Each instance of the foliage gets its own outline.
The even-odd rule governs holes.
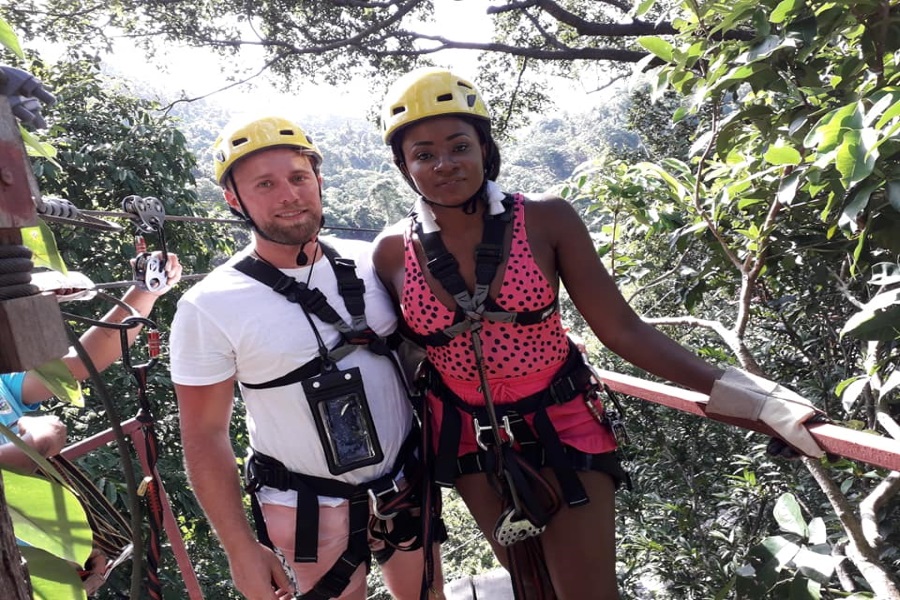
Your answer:
[[[20,550],[27,561],[31,583],[36,598],[86,598],[83,586],[77,574],[76,565],[84,565],[92,549],[92,536],[85,512],[78,498],[62,485],[44,478],[3,471],[7,504],[17,538],[26,544]]]
[[[890,434],[897,417],[897,241],[900,206],[891,199],[897,176],[898,128],[896,2],[854,3],[852,11],[841,3],[788,1],[756,3],[683,3],[676,36],[640,38],[639,43],[665,64],[651,71],[650,97],[659,103],[635,115],[641,123],[658,123],[640,130],[652,161],[641,162],[634,156],[584,163],[562,191],[576,202],[593,202],[587,217],[594,220],[599,250],[636,307],[662,326],[682,323],[709,326],[719,339],[680,329],[671,331],[702,354],[719,361],[735,361],[797,387],[831,414]],[[642,572],[661,581],[667,593],[705,597],[835,597],[833,570],[810,573],[807,549],[767,566],[764,549],[795,547],[764,537],[773,525],[770,516],[748,512],[733,521],[729,517],[740,505],[735,490],[753,491],[758,506],[771,505],[775,489],[790,489],[806,512],[826,515],[816,522],[813,559],[825,534],[838,553],[858,542],[859,520],[835,504],[872,502],[879,489],[859,476],[865,471],[837,463],[829,474],[844,481],[820,490],[799,471],[796,480],[775,476],[782,468],[760,475],[760,453],[701,425],[702,445],[695,454],[682,454],[693,446],[669,416],[661,439],[643,413],[636,423],[647,457],[639,459],[638,478],[668,490],[664,501],[642,503],[638,531],[652,537],[627,541],[622,548],[627,573]],[[882,554],[881,577],[868,570],[840,580],[846,592],[889,594],[898,565],[896,551]],[[716,537],[714,548],[687,533],[689,527]],[[707,481],[705,475],[732,466],[729,480]],[[858,515],[877,528],[887,515]],[[884,543],[868,537],[861,552]],[[626,509],[627,528],[634,527],[634,511]],[[673,514],[688,527],[678,530],[670,520]],[[717,565],[704,564],[702,559],[718,554]],[[710,513],[710,494],[720,500]],[[890,495],[879,500],[896,509]],[[708,525],[725,521],[722,531]],[[671,318],[680,312],[697,317]]]

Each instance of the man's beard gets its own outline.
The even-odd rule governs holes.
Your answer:
[[[276,219],[264,224],[255,222],[256,228],[263,238],[269,241],[284,245],[295,246],[300,246],[312,240],[318,232],[321,220],[321,216],[317,218],[312,218],[296,223],[285,225],[278,223]]]

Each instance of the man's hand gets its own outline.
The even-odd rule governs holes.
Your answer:
[[[294,591],[279,559],[272,550],[258,543],[239,556],[229,556],[229,564],[234,583],[239,592],[249,600],[290,600],[293,596]]]

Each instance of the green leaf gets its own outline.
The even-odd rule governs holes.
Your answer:
[[[807,548],[801,548],[793,560],[794,563],[802,574],[818,584],[827,584],[832,577],[838,564],[841,559],[827,554],[823,554],[811,551]]]
[[[33,593],[34,600],[82,600],[87,598],[86,591],[74,564],[37,548],[20,547],[20,552],[27,562]]]
[[[783,531],[796,534],[806,539],[808,533],[807,524],[803,518],[800,507],[793,495],[789,493],[785,493],[779,498],[773,511],[773,515],[776,520]]]
[[[24,228],[20,229],[24,245],[31,249],[35,265],[52,269],[67,274],[68,270],[59,252],[52,232],[45,222],[41,221],[37,226]]]
[[[80,501],[71,491],[58,484],[40,477],[4,472],[5,488],[8,506],[16,537],[30,545],[80,565],[84,564],[91,553],[93,541],[93,533],[88,523],[85,511]]]
[[[777,195],[778,202],[785,206],[790,206],[796,196],[800,180],[800,173],[795,171],[781,181]]]
[[[782,23],[789,14],[794,11],[797,7],[802,5],[800,0],[782,0],[775,8],[769,16],[769,21],[774,24]]]
[[[647,13],[653,6],[657,0],[643,0],[636,8],[634,12],[634,17],[640,17]]]
[[[764,159],[771,164],[776,165],[798,165],[802,160],[802,156],[795,148],[788,146],[770,146],[764,154]]]
[[[879,183],[870,181],[865,184],[854,191],[842,210],[838,225],[855,233],[860,229],[857,221],[860,214],[864,211],[867,206],[872,193],[879,187]]]
[[[835,160],[835,166],[841,175],[841,180],[845,189],[849,189],[870,175],[873,171],[878,154],[877,150],[870,151],[877,141],[877,131],[868,128],[861,130],[845,130],[841,143],[837,149]]]
[[[878,341],[890,341],[900,338],[900,289],[895,289],[878,294],[862,307],[858,312],[851,316],[845,324],[840,333],[841,338],[848,336],[855,339]]]
[[[84,408],[84,400],[79,383],[62,360],[58,359],[44,364],[36,368],[32,371],[56,397],[80,408]]]
[[[821,584],[808,578],[797,572],[791,582],[789,596],[791,600],[821,600]]]
[[[673,46],[668,42],[657,36],[641,36],[636,41],[644,48],[659,58],[667,62],[673,62]]]
[[[38,156],[46,159],[59,168],[63,169],[59,162],[55,160],[57,153],[56,149],[50,144],[40,140],[19,124],[20,134],[26,147],[27,153],[31,156]]]
[[[886,183],[886,194],[889,202],[892,207],[900,213],[900,180],[893,180]]]
[[[876,124],[875,127],[879,129],[883,128],[889,121],[896,117],[900,116],[900,99],[898,101],[892,104],[884,113]]]
[[[0,42],[20,59],[26,59],[22,50],[17,36],[6,20],[0,19]]]

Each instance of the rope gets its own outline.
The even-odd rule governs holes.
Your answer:
[[[31,284],[31,272],[33,268],[32,253],[28,247],[16,244],[4,245],[0,244],[0,300],[5,300],[35,295],[39,292],[38,288]]]
[[[201,217],[174,215],[168,215],[164,218],[168,221],[199,222],[203,222],[233,224],[246,225],[245,221],[239,219],[229,218]],[[132,219],[134,216],[130,213],[118,211],[86,210],[81,210],[80,214],[90,216],[116,218],[127,218]],[[355,227],[331,226],[326,225],[324,229],[335,230],[368,232],[379,233],[382,229]]]

